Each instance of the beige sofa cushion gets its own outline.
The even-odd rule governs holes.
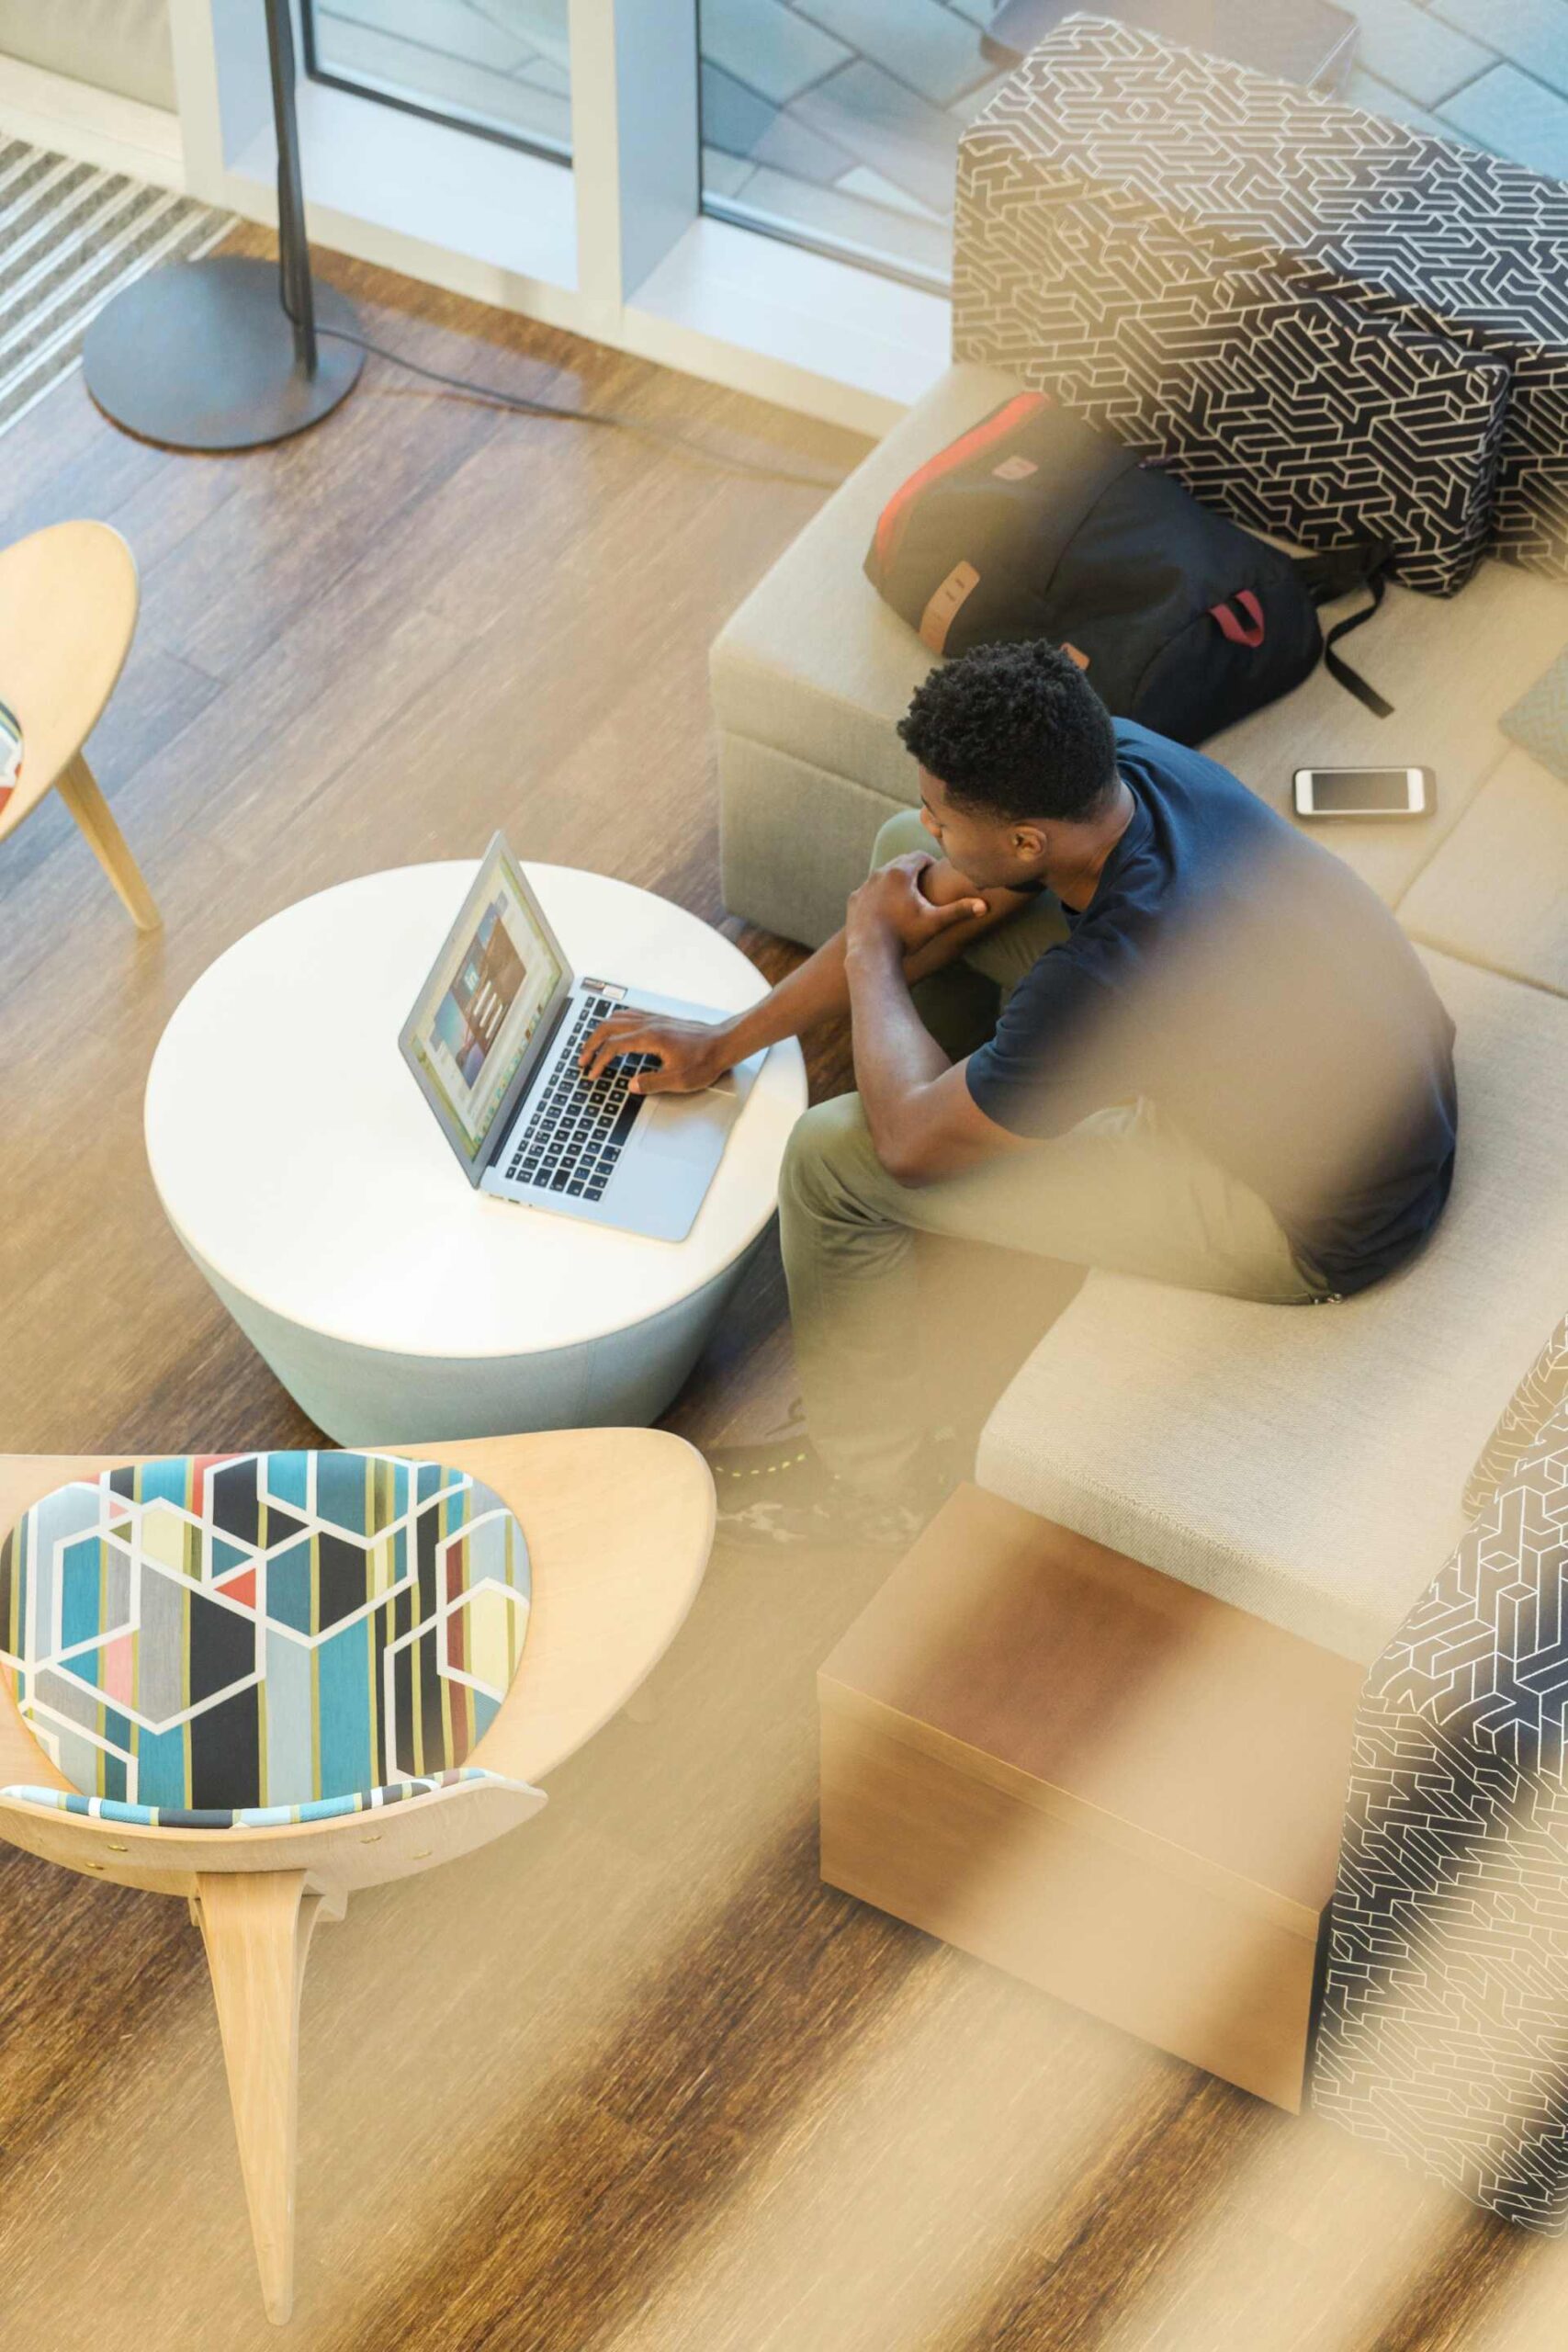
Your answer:
[[[1413,936],[1448,953],[1481,963],[1568,996],[1568,786],[1517,746],[1509,751],[1400,904],[1400,920]]]
[[[1288,811],[1294,769],[1303,765],[1425,764],[1436,772],[1437,814],[1424,820],[1348,821],[1321,826],[1318,837],[1333,845],[1406,920],[1402,896],[1455,831],[1484,781],[1511,751],[1498,719],[1568,639],[1568,586],[1488,560],[1461,594],[1447,600],[1391,588],[1382,611],[1343,646],[1344,654],[1394,704],[1393,716],[1380,720],[1334,682],[1321,666],[1302,687],[1216,737],[1203,747],[1275,807]]]
[[[1454,1193],[1435,1239],[1416,1262],[1344,1305],[1286,1309],[1182,1291],[1096,1272],[998,1404],[982,1437],[977,1475],[987,1488],[1313,1640],[1362,1661],[1374,1659],[1462,1532],[1463,1483],[1568,1288],[1568,1002],[1469,965],[1429,954],[1425,958],[1458,1026],[1461,1138]]]
[[[712,649],[711,679],[719,729],[908,805],[916,798],[916,773],[894,729],[931,661],[917,636],[875,594],[860,568],[878,514],[890,493],[927,458],[1020,388],[1008,374],[963,365],[950,368],[828,502],[733,616]],[[1508,749],[1496,717],[1535,680],[1568,639],[1568,588],[1490,561],[1459,597],[1445,601],[1393,587],[1378,616],[1347,644],[1346,652],[1397,707],[1394,718],[1379,720],[1320,669],[1301,687],[1203,747],[1280,809],[1289,808],[1293,769],[1305,763],[1426,763],[1438,772],[1438,813],[1431,821],[1339,824],[1323,834],[1393,904],[1462,816],[1466,802]]]

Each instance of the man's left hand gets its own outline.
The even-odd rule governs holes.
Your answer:
[[[911,956],[958,923],[986,916],[987,903],[982,898],[961,898],[942,905],[931,904],[920,888],[920,876],[937,862],[926,853],[916,851],[899,856],[872,874],[849,898],[846,919],[846,941],[851,949],[885,938],[896,940],[905,956]]]

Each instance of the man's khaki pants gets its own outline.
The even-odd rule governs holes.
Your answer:
[[[1280,1304],[1322,1300],[1329,1285],[1300,1262],[1269,1207],[1182,1135],[1146,1098],[1108,1108],[1026,1151],[1009,1151],[964,1174],[916,1188],[897,1183],[879,1163],[857,1093],[816,1105],[795,1125],[780,1178],[781,1239],[808,1430],[830,1469],[866,1492],[893,1498],[908,1488],[931,1425],[943,1421],[942,1398],[926,1394],[912,1248],[918,1232],[987,1242],[1074,1264],[1125,1271],[1179,1285]],[[1047,896],[977,942],[970,954],[916,987],[915,1001],[928,1029],[955,1060],[974,1050],[993,1028],[998,1004],[1042,955],[1067,935],[1057,901]],[[873,866],[930,843],[915,811],[893,817],[877,834]]]

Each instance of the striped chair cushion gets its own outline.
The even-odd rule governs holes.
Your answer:
[[[0,1546],[0,1648],[23,1718],[78,1794],[17,1787],[4,1795],[136,1824],[197,1827],[270,1826],[401,1802],[483,1773],[458,1768],[495,1715],[521,1657],[530,1605],[529,1555],[520,1525],[500,1498],[463,1472],[389,1455],[299,1452],[163,1459],[59,1488],[35,1504]]]
[[[20,779],[22,760],[23,741],[20,723],[7,706],[0,701],[0,813],[4,810]]]

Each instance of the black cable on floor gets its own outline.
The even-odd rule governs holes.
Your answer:
[[[771,467],[723,455],[677,431],[620,414],[546,402],[438,370],[352,332],[316,323],[316,335],[344,341],[394,367],[440,385],[475,401],[536,417],[611,428],[641,435],[667,446],[688,457],[732,474],[831,492],[845,479]],[[293,323],[297,324],[280,288],[280,304]]]

